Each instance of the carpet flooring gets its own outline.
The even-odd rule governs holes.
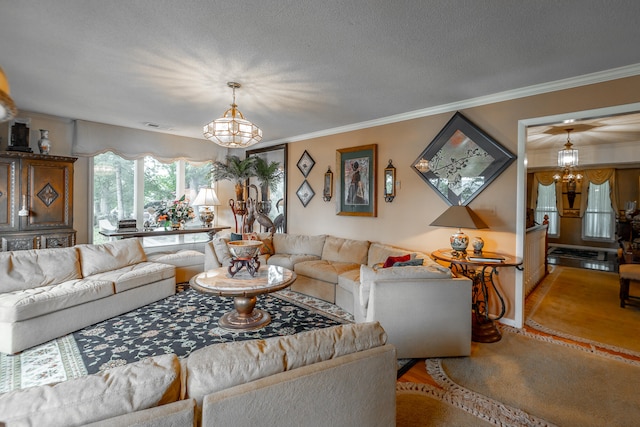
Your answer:
[[[623,309],[619,305],[619,278],[617,274],[566,267],[554,267],[545,280],[531,293],[526,302],[526,325],[532,328],[557,335],[626,349],[633,353],[640,353],[640,343],[638,332],[640,328],[640,307],[628,306]],[[640,290],[634,288],[633,292],[640,294]]]
[[[640,417],[640,396],[637,392],[637,381],[640,377],[640,362],[627,359],[622,360],[612,355],[522,330],[508,327],[502,327],[503,337],[500,342],[488,344],[473,343],[471,357],[431,360],[427,361],[427,370],[445,391],[465,394],[469,391],[499,402],[509,411],[516,415],[514,422],[526,415],[527,423],[514,425],[602,426],[636,426]]]
[[[335,305],[288,290],[261,296],[255,306],[271,313],[271,323],[260,330],[246,332],[225,330],[218,327],[218,320],[224,313],[233,309],[232,299],[206,296],[188,288],[167,298],[86,328],[15,355],[0,354],[0,393],[19,388],[58,382],[133,362],[150,356],[171,353],[184,357],[199,348],[215,343],[255,339],[294,334],[299,332],[332,326],[353,321],[353,317]]]

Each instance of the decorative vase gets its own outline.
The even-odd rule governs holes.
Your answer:
[[[37,143],[38,145],[39,150],[41,154],[49,154],[51,143],[49,139],[48,140],[49,135],[49,131],[44,129],[40,129],[40,138]]]
[[[484,242],[482,238],[480,237],[475,237],[472,242],[472,245],[475,253],[481,253],[484,246]]]

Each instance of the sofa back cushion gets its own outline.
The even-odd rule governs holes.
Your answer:
[[[82,278],[78,253],[75,247],[66,248],[28,250],[9,252],[0,252],[0,292],[8,292],[58,284],[63,282]]]
[[[95,274],[114,270],[131,265],[147,261],[146,255],[139,240],[135,238],[131,238],[95,245],[91,244],[77,245],[80,255],[80,261],[83,278]]]
[[[275,253],[314,255],[321,258],[326,236],[322,235],[311,236],[303,235],[280,233],[276,233],[273,237],[273,242]]]
[[[9,425],[51,426],[56,425],[81,425],[177,401],[180,396],[180,363],[176,355],[170,354],[150,358],[130,364],[113,368],[98,374],[86,376],[54,384],[22,389],[0,395],[0,422],[5,422]]]
[[[278,373],[356,352],[384,345],[387,339],[386,334],[378,322],[366,323],[348,324],[299,333],[294,335],[257,340],[216,344],[197,350],[190,354],[183,366],[183,387],[185,384],[187,397],[194,398],[201,406],[203,397],[211,393]]]
[[[332,236],[327,236],[325,242],[322,253],[322,260],[341,262],[363,264],[367,264],[368,253],[370,242],[366,241],[348,239]]]

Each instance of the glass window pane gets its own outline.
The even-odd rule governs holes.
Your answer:
[[[126,160],[110,152],[94,156],[94,179],[93,188],[94,224],[93,243],[99,243],[107,240],[99,234],[100,229],[117,229],[118,219],[133,218],[134,204],[133,196],[134,178],[134,161]]]
[[[559,237],[559,216],[556,203],[556,188],[555,184],[546,185],[538,184],[538,196],[535,213],[535,222],[538,224],[542,224],[544,220],[544,216],[547,215],[549,220],[548,235],[551,237]]]
[[[591,240],[601,240],[612,241],[614,230],[614,214],[611,203],[609,180],[602,184],[589,183],[587,206],[583,218],[583,238]]]

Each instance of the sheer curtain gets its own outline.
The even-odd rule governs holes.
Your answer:
[[[581,207],[583,239],[588,240],[600,240],[613,241],[614,237],[615,217],[615,213],[617,210],[617,198],[615,192],[615,169],[611,168],[601,169],[585,170],[584,175],[583,192],[586,192],[586,197],[582,197]]]
[[[562,210],[562,199],[556,196],[561,193],[558,189],[559,185],[553,180],[553,172],[535,172],[532,188],[531,207],[535,211],[535,223],[542,224],[544,220],[544,216],[548,214],[549,222],[548,235],[554,237],[558,237],[560,232],[560,213]]]

